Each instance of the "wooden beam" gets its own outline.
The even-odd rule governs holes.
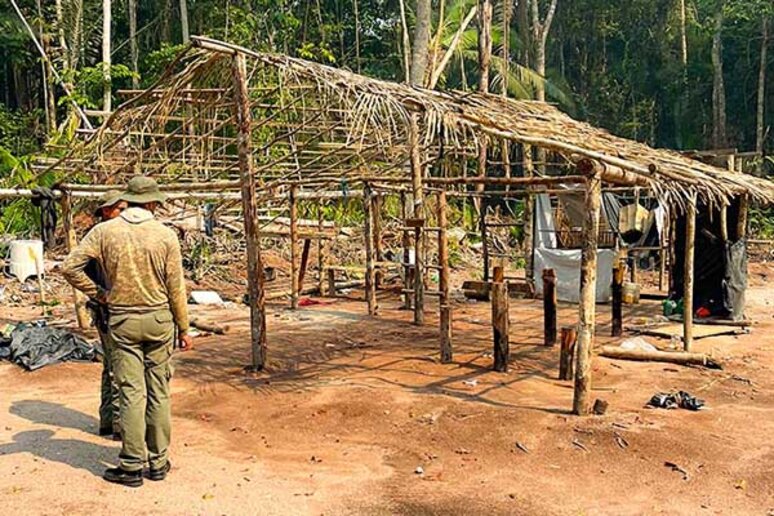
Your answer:
[[[380,195],[372,195],[372,213],[373,229],[372,227],[373,239],[374,257],[376,262],[382,262],[384,256],[382,246],[382,210],[384,197]],[[381,269],[377,269],[375,279],[375,289],[380,289],[383,279],[383,272]]]
[[[245,58],[240,54],[235,54],[232,60],[232,71],[235,95],[235,115],[236,119],[240,177],[248,267],[248,286],[250,311],[252,360],[252,366],[255,371],[262,370],[266,361],[266,338],[264,274],[260,250],[260,241],[258,233],[258,223],[255,176],[253,172],[254,167],[251,146],[251,126],[252,120],[250,111]]]
[[[411,289],[412,283],[411,272],[414,268],[409,264],[410,259],[411,235],[406,231],[402,231],[403,265],[403,289],[407,291]],[[409,212],[406,192],[400,192],[401,212],[401,217],[405,224],[409,217]],[[412,295],[408,292],[404,292],[403,308],[408,310],[412,308]]]
[[[590,400],[592,377],[592,351],[594,342],[595,320],[595,315],[598,230],[601,201],[601,166],[596,162],[587,184],[585,199],[585,207],[586,215],[584,223],[584,235],[582,249],[580,287],[579,322],[574,389],[573,412],[578,415],[587,415],[590,410]]]
[[[291,263],[291,309],[295,309],[298,307],[299,289],[299,266],[298,262],[299,254],[298,243],[299,245],[298,228],[298,216],[297,187],[291,185],[288,196],[290,223],[290,241]]]

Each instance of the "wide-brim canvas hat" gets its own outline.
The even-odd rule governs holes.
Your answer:
[[[121,201],[122,192],[118,190],[109,190],[102,195],[99,199],[99,204],[95,210],[95,214],[99,214],[101,209],[111,207]]]
[[[119,199],[130,203],[143,204],[153,202],[163,203],[167,200],[167,196],[159,190],[159,186],[155,180],[149,177],[141,176],[136,176],[128,181],[126,190]]]

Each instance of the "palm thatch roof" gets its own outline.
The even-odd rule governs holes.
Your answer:
[[[260,53],[207,38],[195,37],[191,46],[181,53],[159,82],[147,90],[126,92],[129,97],[82,146],[76,148],[54,167],[101,181],[116,182],[134,173],[156,175],[166,182],[203,182],[238,178],[231,56],[237,52],[246,56],[253,115],[253,152],[259,184],[267,188],[281,187],[286,180],[303,181],[310,188],[369,177],[408,177],[410,117],[418,116],[422,149],[431,175],[459,176],[472,173],[482,145],[487,147],[490,162],[487,173],[501,176],[506,162],[525,145],[547,149],[560,165],[548,168],[551,175],[574,169],[576,162],[591,159],[604,165],[603,179],[608,183],[649,188],[662,200],[680,206],[693,195],[710,204],[726,204],[731,197],[744,194],[763,204],[774,203],[774,182],[721,169],[686,157],[674,151],[653,148],[573,119],[548,103],[515,100],[493,95],[452,91],[434,91],[367,77],[345,70],[282,55]]]

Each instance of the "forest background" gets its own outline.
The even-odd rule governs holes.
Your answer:
[[[575,117],[652,146],[688,150],[735,148],[759,156],[746,161],[746,171],[762,175],[774,174],[774,134],[774,90],[769,83],[774,56],[771,46],[774,16],[773,0],[389,0],[5,0],[0,7],[0,186],[44,184],[56,179],[36,177],[30,167],[33,157],[60,155],[81,123],[72,103],[92,112],[113,110],[117,89],[149,87],[193,33],[205,35],[264,51],[280,52],[382,78],[427,87],[487,91],[516,98],[548,100]],[[23,230],[28,217],[18,217],[7,203],[0,217],[0,234]],[[774,235],[772,211],[755,211],[753,233],[766,239]]]

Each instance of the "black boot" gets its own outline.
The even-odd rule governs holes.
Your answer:
[[[106,481],[130,487],[139,487],[143,485],[142,469],[135,472],[126,471],[119,467],[106,469],[103,475],[103,477]]]
[[[148,479],[154,481],[161,481],[165,479],[167,475],[171,468],[171,462],[168,460],[165,465],[158,469],[150,468],[148,474]]]

